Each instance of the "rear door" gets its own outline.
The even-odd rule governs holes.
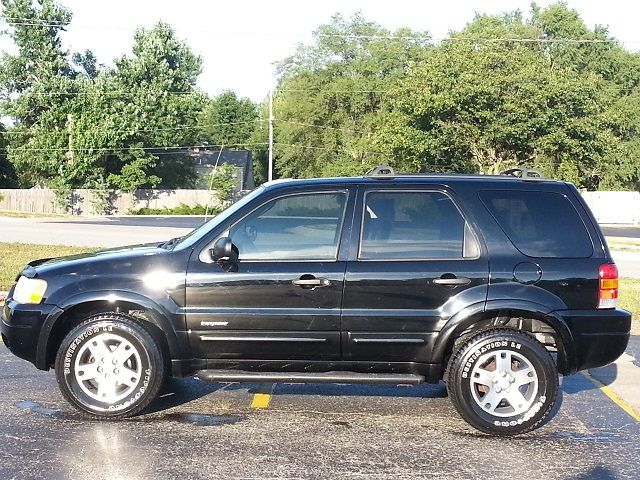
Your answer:
[[[450,317],[468,305],[486,302],[489,263],[483,253],[479,239],[456,204],[452,192],[443,187],[425,188],[385,188],[363,187],[359,193],[354,222],[354,241],[347,266],[343,304],[343,351],[345,360],[413,362],[430,362],[433,343],[438,332]]]

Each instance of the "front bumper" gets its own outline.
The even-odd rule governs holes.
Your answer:
[[[41,331],[47,319],[58,316],[63,311],[55,305],[41,304],[19,304],[9,297],[6,301],[2,314],[2,320],[0,324],[0,330],[3,341],[10,351],[19,357],[29,361],[41,369],[48,369],[46,362],[42,354],[38,356],[38,348]]]
[[[603,309],[601,310],[583,310],[575,311],[569,310],[556,312],[565,322],[573,336],[574,350],[573,360],[568,366],[571,373],[582,370],[603,366],[613,362],[619,358],[626,349],[628,344],[631,326],[631,315],[628,311],[620,309]]]

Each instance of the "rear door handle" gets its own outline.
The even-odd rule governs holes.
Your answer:
[[[448,278],[438,278],[433,280],[433,283],[438,285],[447,286],[468,285],[471,281],[471,279],[464,277],[458,277]]]
[[[292,284],[298,286],[305,288],[314,287],[325,287],[331,284],[330,280],[323,278],[301,278],[292,281]]]

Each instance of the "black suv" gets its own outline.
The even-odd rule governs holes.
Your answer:
[[[155,399],[166,376],[198,375],[201,379],[224,382],[303,382],[413,384],[445,380],[453,405],[467,422],[482,431],[504,436],[533,430],[551,416],[558,392],[558,373],[566,375],[614,361],[627,347],[631,318],[628,312],[615,308],[618,289],[617,271],[599,227],[575,187],[565,182],[545,180],[525,171],[518,176],[398,175],[385,166],[364,177],[275,181],[261,186],[207,223],[183,237],[158,244],[135,246],[64,258],[32,261],[21,273],[6,302],[1,336],[10,350],[44,370],[54,367],[61,392],[77,408],[94,417],[119,418],[137,414]]]

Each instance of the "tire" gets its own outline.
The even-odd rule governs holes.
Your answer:
[[[555,364],[546,348],[529,334],[517,330],[505,328],[492,328],[475,334],[457,348],[451,357],[447,369],[447,387],[451,401],[458,412],[465,421],[482,432],[499,436],[522,434],[538,428],[551,418],[558,393],[558,372]]]
[[[132,317],[114,313],[106,313],[90,317],[70,331],[63,340],[56,355],[55,368],[58,385],[64,397],[75,407],[85,415],[96,418],[113,419],[129,417],[137,414],[149,405],[156,397],[163,383],[165,374],[165,364],[161,349],[142,322]]]

